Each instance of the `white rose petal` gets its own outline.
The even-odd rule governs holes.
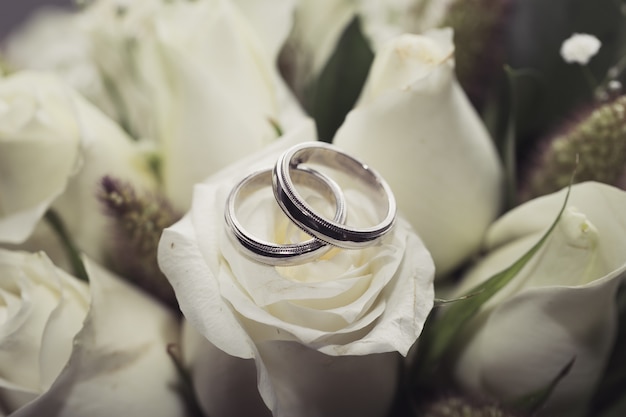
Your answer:
[[[452,30],[438,30],[422,35],[403,35],[394,39],[377,53],[368,78],[358,102],[336,134],[333,143],[354,154],[377,169],[389,183],[395,194],[400,212],[411,222],[433,256],[439,276],[451,271],[477,250],[487,228],[499,212],[502,181],[502,169],[493,144],[484,126],[454,78]]]
[[[626,192],[600,183],[583,183],[572,186],[569,205],[553,232],[540,250],[513,280],[484,305],[480,313],[469,325],[458,347],[459,356],[454,372],[462,386],[473,394],[490,396],[503,400],[515,398],[544,387],[574,358],[574,363],[569,373],[560,381],[540,415],[560,415],[577,416],[583,413],[612,348],[617,324],[616,290],[626,278],[626,216]],[[464,292],[510,265],[535,244],[554,220],[566,196],[564,191],[535,199],[507,213],[490,228],[487,240],[488,254],[464,278],[459,292]]]
[[[286,130],[293,119],[303,118],[302,112],[280,78],[275,63],[275,55],[288,30],[284,21],[269,27],[260,23],[259,13],[280,10],[281,17],[289,13],[289,3],[283,8],[278,1],[270,10],[242,1],[246,15],[233,2],[222,0],[210,0],[199,2],[139,2],[127,4],[120,15],[116,2],[99,1],[87,10],[86,26],[95,44],[94,48],[105,76],[109,78],[118,92],[130,130],[140,136],[154,140],[162,157],[162,175],[166,194],[178,208],[185,209],[189,207],[193,185],[243,156],[258,150],[277,137],[274,122]],[[133,46],[132,53],[111,55],[110,51],[125,50],[130,42]]]
[[[82,29],[80,22],[80,14],[58,6],[46,5],[36,9],[25,22],[20,25],[7,36],[3,43],[2,54],[11,67],[20,70],[50,71],[57,75],[65,82],[95,103],[108,114],[114,114],[113,105],[105,90],[101,76],[92,57],[91,42]]]
[[[8,407],[9,411],[16,409],[48,390],[69,359],[72,349],[72,339],[81,328],[89,306],[90,299],[87,286],[54,266],[47,256],[41,252],[32,254],[23,252],[16,252],[0,249],[0,375],[0,393],[4,407]]]
[[[114,235],[110,229],[110,220],[106,215],[101,202],[96,198],[101,188],[101,181],[106,175],[129,184],[139,193],[156,191],[157,181],[148,163],[147,148],[140,142],[133,141],[119,126],[88,102],[77,95],[75,101],[75,114],[80,127],[80,132],[82,140],[81,157],[83,164],[80,170],[71,177],[63,194],[53,203],[53,207],[63,219],[69,232],[83,251],[96,261],[104,262],[114,242]]]
[[[398,354],[405,355],[418,337],[433,302],[433,267],[431,258],[406,221],[400,218],[390,236],[378,246],[357,251],[338,250],[326,257],[309,264],[286,267],[274,267],[256,263],[245,257],[226,235],[223,218],[224,202],[231,188],[247,173],[261,167],[270,167],[281,151],[294,144],[308,139],[315,134],[307,126],[302,130],[285,136],[271,148],[251,161],[240,162],[195,188],[192,209],[184,219],[164,232],[159,248],[159,262],[174,288],[186,320],[214,346],[202,346],[202,338],[196,338],[195,350],[216,358],[227,355],[243,358],[238,361],[231,360],[235,379],[250,372],[247,360],[254,359],[259,377],[257,390],[274,416],[302,415],[381,415],[389,406],[396,374]],[[257,220],[263,218],[271,239],[276,239],[283,216],[274,200],[268,185],[268,196],[250,195],[252,211],[242,213],[240,220],[246,224],[261,224]],[[241,403],[215,394],[208,386],[195,387],[205,399],[208,414],[239,415]],[[200,360],[195,357],[187,359],[193,363],[204,363],[205,370],[196,370],[196,381],[215,382],[225,370],[218,363]],[[367,218],[368,212],[358,209],[363,201],[352,193],[345,193],[354,216]],[[297,364],[309,378],[301,378],[288,370]],[[389,387],[384,391],[370,389],[379,386]],[[336,406],[339,396],[343,400]]]
[[[296,0],[274,0],[261,2],[254,0],[235,0],[234,2],[238,7],[259,35],[261,40],[261,44],[266,48],[268,56],[275,60],[293,24],[293,17]]]
[[[421,33],[434,28],[440,27],[454,0],[439,0],[435,1],[423,0],[395,0],[382,2],[377,0],[359,0],[359,16],[362,22],[363,31],[375,51],[379,50],[391,39],[405,33]]]
[[[568,63],[577,63],[582,65],[586,65],[592,57],[596,55],[602,45],[599,39],[592,35],[580,33],[576,33],[563,42],[560,51],[562,58]]]
[[[75,115],[74,98],[71,91],[51,75],[36,75],[32,73],[20,73],[0,79],[0,242],[13,243],[21,243],[31,234],[35,226],[53,200],[65,190],[69,178],[79,168],[82,142],[79,125]]]

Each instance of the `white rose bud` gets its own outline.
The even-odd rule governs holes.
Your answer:
[[[438,30],[422,35],[403,35],[394,39],[377,53],[361,97],[338,131],[333,142],[373,165],[387,180],[395,193],[400,211],[415,228],[433,256],[439,276],[458,266],[478,249],[486,229],[499,212],[502,182],[502,169],[493,144],[484,126],[455,79],[452,37],[451,30]]]
[[[455,374],[462,387],[474,394],[502,400],[511,400],[546,387],[570,361],[574,361],[570,370],[559,383],[538,416],[562,415],[579,416],[583,414],[612,349],[617,327],[616,290],[626,278],[626,192],[600,183],[588,182],[572,186],[568,205],[555,229],[539,251],[511,282],[486,303],[459,340]],[[512,264],[537,242],[554,220],[565,198],[565,189],[557,193],[535,199],[509,212],[493,224],[487,236],[487,255],[465,276],[459,293],[466,291]]]
[[[42,416],[67,417],[80,416],[107,417],[112,415],[155,416],[172,417],[186,415],[180,396],[172,387],[179,383],[177,371],[166,350],[168,344],[178,342],[179,329],[176,317],[167,309],[90,262],[86,261],[90,278],[90,287],[56,267],[43,252],[36,253],[14,252],[0,249],[0,298],[4,301],[0,306],[0,358],[2,412],[13,417],[29,417]]]
[[[0,243],[22,243],[30,235],[47,209],[53,207],[63,219],[82,250],[99,260],[106,256],[106,245],[110,243],[107,220],[96,198],[100,180],[107,174],[130,182],[140,188],[155,188],[155,181],[148,167],[143,148],[131,139],[115,124],[75,92],[54,76],[48,74],[25,71],[0,79],[0,165],[2,172],[0,179]]]
[[[312,262],[298,266],[275,267],[255,262],[244,256],[227,235],[223,216],[225,200],[231,189],[246,173],[271,167],[283,150],[296,143],[315,139],[315,132],[310,127],[283,138],[263,151],[228,168],[195,188],[192,210],[178,223],[164,231],[159,248],[159,264],[175,290],[183,314],[198,335],[190,335],[186,348],[198,396],[208,415],[233,416],[243,415],[306,416],[385,416],[395,393],[400,355],[405,355],[417,339],[433,303],[433,264],[427,250],[405,220],[398,217],[396,226],[379,245],[360,250],[335,250]],[[279,242],[292,238],[290,223],[277,205],[269,183],[267,193],[254,193],[237,216],[242,225],[255,225],[256,234],[265,231],[267,240]],[[361,194],[345,192],[352,219],[372,221],[367,202]],[[227,395],[235,386],[239,395]]]

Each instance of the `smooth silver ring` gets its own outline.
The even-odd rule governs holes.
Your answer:
[[[323,142],[307,142],[295,146],[289,149],[280,156],[273,170],[272,182],[276,200],[287,216],[304,231],[327,243],[346,249],[357,249],[376,244],[394,225],[397,210],[395,199],[391,189],[384,179],[372,168],[334,146]],[[304,163],[318,164],[346,174],[365,187],[365,191],[373,200],[382,218],[381,222],[371,227],[359,228],[347,226],[342,222],[326,219],[315,212],[311,206],[307,204],[298,192],[291,177],[291,173],[297,168],[302,169]]]
[[[224,213],[228,234],[239,246],[243,253],[253,260],[262,263],[272,265],[295,265],[305,263],[320,257],[331,248],[324,242],[313,237],[310,239],[300,243],[281,244],[268,242],[257,238],[247,232],[237,219],[236,214],[237,208],[240,202],[254,192],[271,185],[272,170],[268,169],[250,174],[238,183],[231,191],[227,199]],[[305,167],[292,168],[290,173],[298,183],[312,188],[334,203],[336,210],[334,218],[334,222],[343,223],[346,219],[346,202],[342,191],[335,181],[316,170]]]

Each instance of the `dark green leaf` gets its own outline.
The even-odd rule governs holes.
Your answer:
[[[66,252],[67,257],[71,264],[74,275],[78,278],[84,281],[88,281],[88,275],[82,261],[79,249],[72,238],[67,231],[65,226],[62,220],[58,214],[52,210],[48,210],[45,214],[45,219],[54,231],[60,240]]]
[[[471,297],[478,295],[478,293],[473,293],[471,294],[467,294],[456,298],[450,299],[445,299],[435,298],[434,303],[435,307],[460,301],[465,300]]]
[[[359,21],[356,17],[347,27],[339,41],[335,50],[319,77],[305,92],[305,98],[306,106],[316,122],[318,132],[320,139],[327,142],[331,141],[336,131],[341,125],[347,114],[352,108],[356,101],[365,82],[371,64],[373,60],[373,53],[361,31]]]

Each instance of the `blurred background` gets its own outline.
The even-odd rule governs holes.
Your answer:
[[[25,19],[31,11],[40,6],[45,5],[53,5],[70,7],[74,2],[74,0],[0,0],[0,39],[5,37],[10,30]]]

